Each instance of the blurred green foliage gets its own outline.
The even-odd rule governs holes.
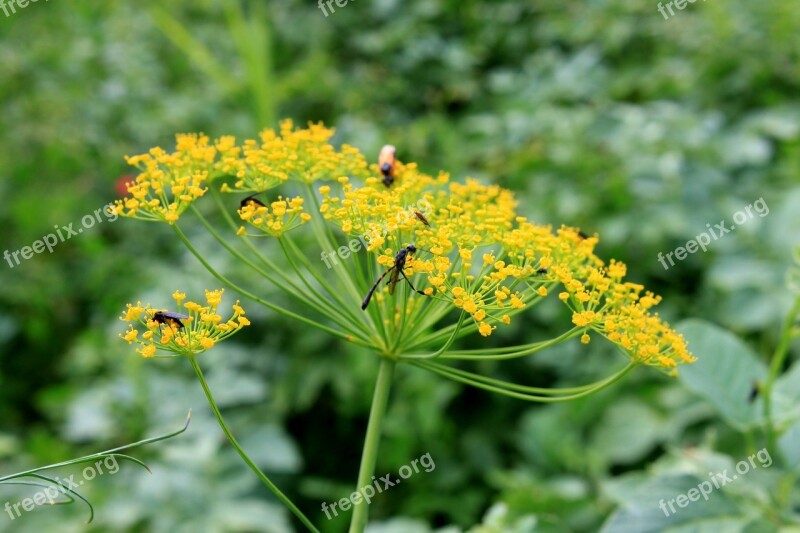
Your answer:
[[[620,1],[353,0],[326,18],[311,1],[195,2],[40,2],[0,20],[0,197],[1,249],[18,250],[59,226],[74,222],[116,197],[117,179],[129,173],[122,156],[173,143],[173,133],[189,131],[250,136],[282,117],[337,126],[337,139],[372,153],[391,141],[404,161],[494,181],[517,191],[522,212],[541,223],[576,225],[601,237],[600,254],[627,262],[630,277],[665,296],[660,311],[670,320],[699,317],[720,327],[690,321],[687,333],[698,356],[736,374],[732,382],[699,367],[672,381],[640,371],[599,396],[564,405],[532,406],[457,386],[405,367],[397,374],[379,457],[378,472],[389,473],[428,452],[437,466],[377,499],[370,507],[375,532],[421,532],[443,526],[480,531],[604,531],[646,531],[631,520],[650,515],[649,530],[772,531],[776,519],[765,510],[764,487],[776,489],[778,468],[752,474],[724,504],[695,504],[676,521],[664,522],[652,493],[671,498],[726,461],[737,461],[761,446],[757,418],[740,393],[765,368],[790,301],[784,279],[800,229],[800,32],[800,5],[790,0],[694,3],[666,22],[651,3]],[[137,452],[155,471],[151,477],[131,467],[87,485],[86,494],[97,506],[93,531],[291,531],[290,519],[236,458],[212,420],[187,364],[141,360],[117,339],[119,312],[126,302],[216,286],[160,226],[121,220],[103,224],[15,267],[0,266],[0,464],[5,474],[153,435],[178,423],[188,407],[195,407],[195,422],[181,438]],[[347,518],[325,521],[319,506],[353,491],[377,362],[374,357],[251,306],[253,327],[202,361],[239,441],[325,531],[345,531]],[[607,346],[572,344],[529,360],[479,369],[534,385],[586,383],[621,361]],[[655,259],[762,197],[771,211],[666,271]],[[74,506],[33,511],[12,522],[0,515],[2,529],[84,531],[83,510]],[[546,305],[497,336],[496,342],[537,340],[569,319]],[[796,366],[783,377],[785,472],[797,471]],[[26,494],[3,487],[3,502]],[[206,255],[219,256],[211,241],[204,241]]]

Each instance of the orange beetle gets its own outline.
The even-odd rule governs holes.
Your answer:
[[[394,181],[395,176],[396,148],[392,145],[384,145],[380,152],[378,162],[379,168],[383,176],[382,182],[386,187],[390,187]]]

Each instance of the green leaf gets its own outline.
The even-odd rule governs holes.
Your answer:
[[[689,344],[689,348],[698,358],[698,362],[681,367],[679,376],[682,383],[689,389],[707,400],[728,423],[740,432],[758,424],[763,410],[761,400],[753,402],[749,401],[750,395],[755,382],[764,380],[767,372],[766,366],[760,361],[752,350],[731,333],[710,323],[700,320],[688,320],[680,323],[676,329],[684,335]]]
[[[656,410],[637,399],[626,398],[608,408],[594,434],[593,447],[611,463],[620,464],[631,464],[641,460],[662,439],[665,422]]]
[[[774,421],[779,425],[783,424],[789,425],[800,419],[800,363],[795,363],[789,370],[775,381],[773,391],[773,400],[772,411],[774,414]]]
[[[789,428],[778,440],[778,448],[786,462],[786,466],[790,469],[794,469],[800,466],[800,421]]]
[[[606,487],[610,496],[621,503],[620,507],[608,518],[601,529],[601,533],[628,533],[634,531],[638,533],[675,532],[713,533],[742,531],[747,524],[747,519],[738,516],[738,506],[719,489],[709,493],[707,502],[699,493],[692,494],[698,498],[692,502],[686,496],[691,489],[696,489],[703,480],[691,475],[670,475],[643,480],[638,476],[630,476],[608,483]],[[684,507],[680,507],[677,502],[678,496],[685,496],[685,500]]]

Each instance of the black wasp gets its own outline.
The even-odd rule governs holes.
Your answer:
[[[181,320],[191,318],[187,315],[166,311],[157,311],[152,315],[152,320],[159,324],[165,324],[176,327],[178,329],[182,329],[185,327]]]
[[[262,207],[266,207],[266,205],[255,197],[261,193],[255,193],[241,200],[240,205],[242,209],[249,205],[253,204]]]
[[[424,292],[416,289],[404,272],[406,262],[410,256],[417,252],[417,248],[412,244],[410,244],[399,250],[394,259],[394,264],[381,275],[369,291],[363,301],[361,306],[362,310],[366,309],[370,301],[373,294],[387,274],[391,273],[390,280],[386,283],[389,287],[390,295],[394,293],[395,287],[398,282],[401,275],[408,283],[412,290],[424,296]]]

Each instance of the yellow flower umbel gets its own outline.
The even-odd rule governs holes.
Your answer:
[[[127,162],[140,170],[140,174],[127,186],[129,196],[115,202],[114,212],[118,215],[150,221],[163,221],[174,224],[193,201],[204,195],[207,189],[203,186],[208,179],[219,151],[216,147],[209,144],[209,138],[203,135],[187,134],[178,134],[176,152],[169,153],[158,147],[151,149],[148,153],[125,158]]]
[[[200,134],[180,134],[176,136],[176,150],[171,153],[157,147],[144,154],[127,157],[126,161],[141,171],[128,186],[128,196],[115,202],[114,211],[117,215],[151,221],[160,221],[174,224],[192,203],[207,192],[207,184],[222,176],[233,176],[233,186],[223,182],[220,191],[225,192],[263,192],[278,186],[290,179],[306,183],[348,175],[366,178],[369,174],[368,165],[363,155],[353,147],[344,145],[337,151],[328,141],[335,131],[320,124],[309,123],[308,128],[295,129],[291,121],[282,121],[279,132],[269,129],[262,130],[259,140],[246,140],[240,147],[233,136],[223,136],[212,143],[207,136]]]
[[[153,309],[149,305],[143,306],[140,301],[135,305],[129,304],[120,319],[128,323],[128,330],[119,336],[130,344],[135,342],[140,346],[137,350],[144,358],[161,357],[194,356],[212,348],[217,343],[229,337],[250,323],[238,301],[233,306],[233,315],[225,321],[217,312],[223,290],[206,291],[206,306],[190,301],[182,303],[187,296],[177,290],[172,296],[176,302],[178,311],[174,313],[168,311]]]
[[[172,295],[178,309],[186,313],[152,309],[149,305],[143,306],[139,301],[135,305],[129,304],[120,319],[128,323],[128,330],[119,336],[130,344],[135,342],[141,346],[136,350],[144,357],[186,357],[192,366],[220,427],[230,443],[245,463],[273,493],[278,499],[284,503],[310,531],[318,532],[311,522],[253,461],[239,444],[226,423],[202,371],[196,356],[212,348],[219,342],[229,337],[250,323],[238,301],[233,306],[233,315],[225,321],[216,311],[221,302],[223,290],[205,291],[206,306],[190,301],[184,302],[186,295],[176,290]]]
[[[311,216],[303,211],[304,198],[298,197],[284,199],[279,196],[277,201],[271,202],[270,207],[251,201],[237,211],[241,219],[268,235],[280,238],[285,232],[300,226],[310,220]],[[241,227],[236,233],[241,236],[246,234],[245,227]]]
[[[279,133],[269,128],[262,131],[259,140],[246,140],[243,146],[237,150],[238,157],[228,157],[217,166],[219,170],[236,178],[233,185],[222,184],[221,192],[263,192],[273,188],[289,180],[311,183],[318,180],[347,175],[367,177],[368,173],[366,160],[360,152],[351,146],[345,145],[338,151],[328,142],[334,133],[333,129],[327,128],[320,124],[309,123],[308,128],[302,129],[295,129],[291,120],[285,120],[281,122]]]
[[[468,178],[464,183],[452,182],[446,173],[431,176],[421,171],[415,162],[395,162],[393,183],[386,187],[377,165],[368,165],[364,156],[352,146],[331,146],[332,129],[313,123],[298,129],[288,120],[281,123],[279,131],[263,130],[259,139],[237,144],[233,137],[223,137],[211,143],[204,135],[180,135],[174,154],[157,148],[128,160],[142,169],[127,198],[118,203],[118,212],[127,216],[174,223],[185,209],[206,191],[202,184],[209,184],[220,208],[228,209],[217,192],[262,193],[278,186],[295,188],[301,195],[279,196],[267,205],[255,200],[246,201],[236,214],[260,233],[250,233],[227,217],[238,235],[266,235],[280,238],[280,251],[287,259],[283,264],[244,240],[257,261],[245,257],[195,208],[194,213],[223,247],[274,284],[338,326],[333,328],[312,320],[305,321],[344,338],[372,348],[389,358],[422,357],[421,350],[439,343],[438,358],[458,338],[474,332],[486,338],[546,298],[558,298],[569,308],[573,327],[561,340],[576,337],[588,345],[594,332],[621,347],[633,363],[650,365],[673,375],[678,365],[694,361],[682,338],[650,310],[660,299],[624,279],[626,266],[613,260],[607,264],[593,253],[599,239],[564,226],[558,230],[535,224],[519,214],[513,192]],[[315,272],[315,263],[304,253],[307,246],[296,244],[286,233],[308,223],[319,243],[323,261],[333,272]],[[385,277],[362,313],[357,309],[370,286],[395,264],[396,257],[411,244],[417,250],[403,258],[402,272]],[[338,229],[349,241],[344,247],[325,223]],[[197,256],[186,235],[175,225],[175,232]],[[166,334],[165,345],[181,337],[182,331]],[[312,219],[305,206],[320,210],[321,219]],[[314,191],[310,186],[319,179],[328,182]],[[151,355],[155,349],[151,344],[141,348]],[[456,315],[457,322],[441,325]]]
[[[421,335],[433,316],[445,317],[449,310],[458,310],[470,325],[459,324],[456,336],[473,331],[485,337],[512,321],[513,316],[530,308],[562,288],[558,297],[571,309],[575,335],[588,345],[593,330],[623,348],[633,362],[651,365],[673,375],[676,366],[694,361],[682,338],[649,309],[659,301],[651,293],[638,297],[641,287],[622,281],[626,266],[613,260],[607,265],[592,252],[599,238],[585,236],[574,228],[563,227],[554,233],[550,227],[536,225],[516,213],[516,202],[510,190],[468,179],[465,183],[451,183],[445,173],[434,178],[419,171],[414,163],[398,167],[396,184],[388,189],[373,177],[359,187],[347,178],[340,178],[339,195],[328,184],[319,188],[322,199],[320,210],[324,218],[337,226],[347,236],[363,236],[380,269],[391,268],[397,252],[411,242],[419,251],[405,264],[404,275],[430,298],[399,290],[389,299],[386,286],[376,293],[374,311],[388,337],[396,339],[395,350],[414,353],[424,344],[420,340],[447,339],[441,335]]]

